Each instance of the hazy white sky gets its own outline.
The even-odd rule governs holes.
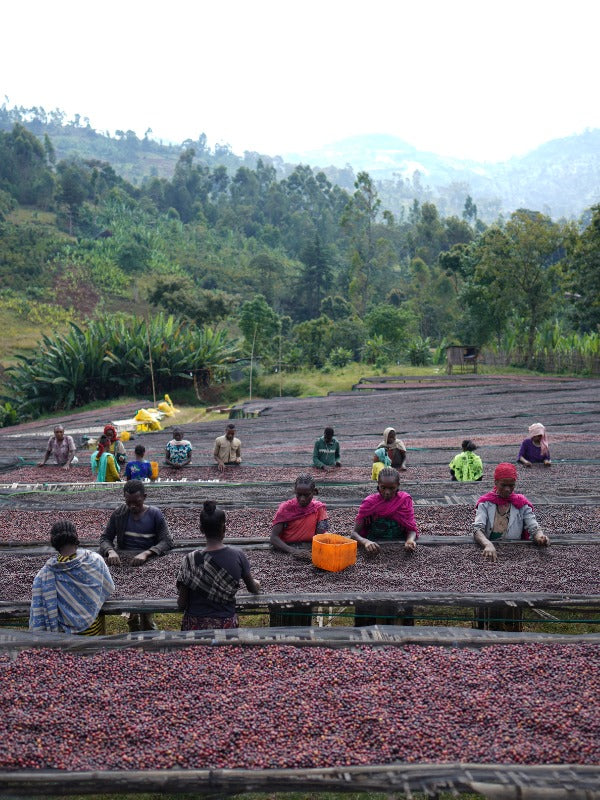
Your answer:
[[[421,148],[463,158],[497,160],[528,151],[544,141],[600,126],[598,95],[598,39],[600,4],[595,0],[307,0],[163,0],[30,0],[2,4],[2,43],[0,47],[0,104],[6,95],[9,105],[39,106],[83,115],[98,130],[134,129],[140,137],[150,127],[154,137],[179,142],[206,132],[209,143],[229,142],[236,153],[255,150],[272,155],[306,151],[354,134],[387,132]]]

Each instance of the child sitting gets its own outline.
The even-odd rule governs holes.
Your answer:
[[[142,444],[137,444],[134,450],[136,460],[127,463],[125,473],[127,480],[142,480],[152,478],[152,471],[151,462],[144,460],[145,448]]]
[[[472,451],[478,449],[472,440],[466,439],[462,441],[462,452],[456,455],[449,464],[450,473],[453,481],[481,481],[483,474],[483,466],[481,458]]]

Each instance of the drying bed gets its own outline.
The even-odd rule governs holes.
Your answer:
[[[47,511],[5,510],[0,515],[0,547],[33,544],[49,544],[49,530],[58,519],[70,519],[75,525],[81,542],[93,547],[97,545],[111,513],[109,509],[81,509],[68,511],[53,510]],[[555,505],[536,508],[536,516],[541,526],[550,536],[589,535],[600,535],[600,507],[585,507]],[[473,505],[453,505],[447,507],[417,506],[415,510],[416,519],[422,535],[449,536],[470,534],[474,513]],[[226,537],[268,539],[276,506],[270,509],[250,508],[226,510]],[[199,543],[204,540],[200,533],[200,519],[201,505],[183,508],[165,507],[164,513],[175,542],[182,541]],[[330,528],[332,532],[347,534],[353,529],[357,506],[345,508],[335,507],[329,510]]]
[[[414,554],[407,553],[401,545],[389,544],[383,546],[379,555],[374,557],[359,551],[356,564],[339,573],[330,573],[316,568],[310,562],[267,550],[253,550],[248,552],[253,574],[261,583],[264,593],[365,591],[418,592],[539,592],[567,594],[600,594],[597,565],[600,554],[600,546],[592,544],[557,545],[540,549],[531,544],[498,546],[498,561],[494,563],[483,560],[481,549],[471,545],[418,547]],[[181,553],[174,552],[153,560],[141,567],[129,567],[124,559],[122,567],[111,567],[116,588],[113,598],[168,598],[174,596],[177,571],[183,557]],[[6,551],[0,554],[0,601],[30,600],[33,577],[48,558],[44,555],[13,555]]]
[[[544,644],[536,643],[490,645],[479,650],[428,646],[327,648],[323,647],[191,647],[173,652],[152,653],[138,650],[108,651],[85,657],[53,650],[23,651],[15,658],[0,654],[0,704],[6,734],[0,760],[0,770],[86,770],[130,770],[145,765],[164,770],[175,768],[259,769],[355,766],[371,764],[469,762],[505,764],[597,764],[600,758],[600,720],[596,711],[600,687],[600,645],[588,644]],[[66,689],[64,675],[77,675],[75,686]]]

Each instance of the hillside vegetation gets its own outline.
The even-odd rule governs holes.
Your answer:
[[[248,383],[251,363],[254,380],[274,370],[335,369],[360,360],[379,370],[398,362],[426,364],[450,342],[492,347],[511,363],[543,368],[549,355],[562,358],[558,368],[594,371],[599,356],[600,290],[600,207],[591,207],[580,223],[556,222],[536,209],[521,209],[489,226],[480,219],[476,202],[468,195],[459,215],[443,216],[434,203],[414,199],[407,212],[396,215],[387,209],[369,173],[359,172],[350,191],[331,181],[325,173],[300,164],[283,178],[274,165],[258,158],[254,166],[218,163],[201,141],[180,148],[170,177],[147,173],[137,186],[122,177],[110,162],[85,156],[60,158],[49,133],[40,138],[18,122],[8,131],[0,131],[0,314],[5,316],[13,347],[4,352],[5,401],[30,416],[149,386],[153,378],[158,392],[186,383],[201,397],[214,400],[230,379]],[[36,325],[44,337],[29,351]],[[154,153],[155,143],[136,143]],[[67,126],[55,121],[60,138]]]

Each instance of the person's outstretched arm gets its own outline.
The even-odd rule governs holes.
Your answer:
[[[367,553],[375,555],[381,550],[377,543],[362,536],[363,526],[362,521],[357,521],[350,536],[354,539],[364,548]]]
[[[311,560],[311,553],[306,550],[300,550],[289,545],[281,539],[281,535],[284,529],[284,523],[278,523],[273,525],[270,536],[270,542],[274,549],[291,555],[295,558],[302,560]]]

